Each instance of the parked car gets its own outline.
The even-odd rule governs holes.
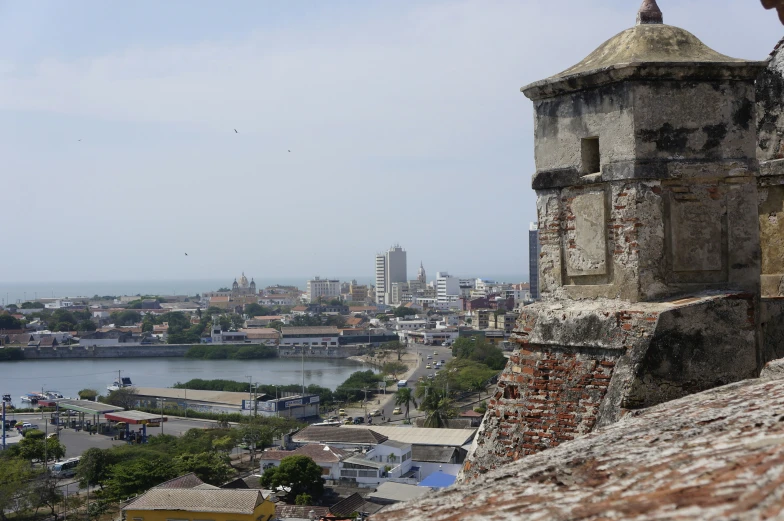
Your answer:
[[[449,341],[446,341],[441,344],[441,345],[445,347],[447,347],[451,345]]]
[[[381,412],[379,409],[375,409],[369,414],[372,416],[381,416]]]
[[[346,414],[345,410],[341,408],[340,410],[339,408],[339,416],[346,416]]]
[[[442,365],[446,363],[444,359],[441,359],[440,361],[440,365],[441,363]]]
[[[431,369],[431,365],[429,362],[426,366],[426,369]]]
[[[364,424],[365,422],[365,421],[364,417],[359,416],[354,418],[354,424]]]
[[[346,417],[343,422],[344,424],[349,425],[354,424],[354,420],[350,417]]]
[[[438,353],[439,352],[435,351],[433,353],[434,356],[438,355]]]
[[[397,415],[402,414],[402,412],[401,407],[395,407],[392,413],[393,415]]]
[[[339,417],[337,416],[331,416],[326,420],[331,422],[338,421],[339,421]]]
[[[429,360],[433,359],[433,356],[431,355],[427,355],[427,359]]]

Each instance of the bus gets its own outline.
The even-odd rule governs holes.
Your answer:
[[[80,460],[79,456],[74,458],[71,458],[65,461],[54,464],[51,468],[52,473],[54,477],[60,478],[71,477],[76,474],[76,469]]]

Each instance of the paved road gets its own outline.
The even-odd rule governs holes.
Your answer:
[[[61,429],[60,434],[60,441],[66,446],[66,457],[70,458],[81,455],[86,450],[93,447],[104,448],[125,444],[125,441],[115,440],[111,437],[101,434],[90,434],[83,431],[76,431],[72,429]],[[168,421],[162,423],[162,427],[148,429],[148,434],[157,435],[161,433],[179,436],[192,428],[209,428],[215,425],[215,421],[179,418],[168,418]],[[39,413],[22,413],[14,416],[6,415],[10,418],[22,419],[38,425],[43,430],[48,429],[49,432],[54,432],[52,424],[46,426]],[[101,417],[101,423],[106,422],[105,418]],[[132,426],[133,431],[138,429]]]
[[[437,346],[428,346],[421,344],[413,344],[408,347],[408,352],[418,356],[418,364],[411,374],[407,378],[408,384],[415,392],[419,377],[426,379],[429,374],[433,374],[438,370],[433,368],[432,363],[442,360],[446,362],[452,359],[451,347]],[[401,414],[392,414],[394,407],[394,395],[396,387],[389,388],[386,395],[379,395],[367,405],[367,412],[377,408],[381,410],[386,421],[399,422],[404,419],[404,407]],[[364,415],[364,409],[353,407],[346,409],[348,416],[354,417]],[[418,415],[418,411],[412,406],[409,412],[410,416]],[[381,422],[381,417],[373,417],[373,423]],[[427,363],[431,363],[431,369],[426,369]],[[428,356],[433,357],[429,361]]]

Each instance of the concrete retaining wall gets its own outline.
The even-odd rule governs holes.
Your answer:
[[[24,358],[28,360],[45,359],[80,359],[103,358],[134,358],[157,357],[184,357],[186,352],[190,349],[191,345],[174,345],[160,344],[162,345],[121,347],[109,346],[59,346],[55,348],[23,348]]]

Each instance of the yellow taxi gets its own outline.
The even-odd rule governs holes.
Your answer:
[[[395,407],[392,413],[393,414],[395,415],[402,414],[402,412],[401,407]]]
[[[339,412],[338,415],[341,416],[346,416],[346,414],[345,410],[341,408],[340,410],[339,408]]]
[[[431,369],[431,365],[429,364],[427,364],[426,367],[426,369]]]

